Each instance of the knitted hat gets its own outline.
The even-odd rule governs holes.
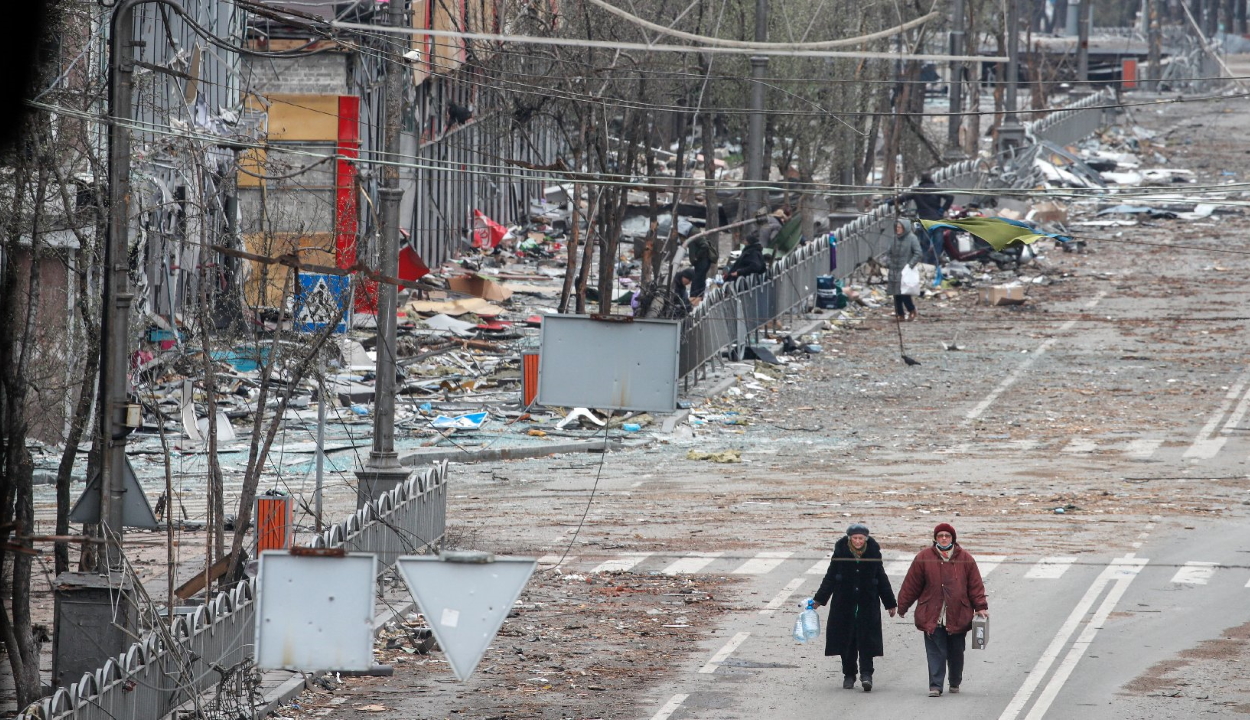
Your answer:
[[[933,532],[935,541],[938,533],[941,532],[947,532],[951,534],[953,543],[957,538],[956,530],[949,523],[940,523],[935,527]]]
[[[858,523],[852,523],[847,529],[846,533],[848,536],[858,534],[866,536],[870,535],[869,529],[865,524],[856,522]]]

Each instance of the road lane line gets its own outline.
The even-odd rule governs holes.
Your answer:
[[[1125,447],[1124,454],[1132,459],[1141,460],[1146,460],[1150,459],[1162,444],[1163,438],[1141,438],[1132,441]]]
[[[672,563],[661,572],[666,575],[690,574],[697,573],[723,554],[719,552],[692,552]]]
[[[1006,377],[976,406],[965,415],[965,421],[970,422],[976,419],[996,401],[998,397],[1015,383],[1049,347],[1055,343],[1056,339],[1052,338],[1045,341],[1014,370]],[[1069,321],[1059,328],[1061,332],[1071,327],[1075,321]]]
[[[1046,649],[1039,658],[1010,702],[999,717],[999,720],[1015,720],[1028,702],[1055,660],[1105,587],[1114,580],[1118,567],[1110,564],[1096,578],[1060,628]]]
[[[1121,564],[1118,569],[1118,576],[1111,590],[1073,646],[1063,660],[1024,720],[1041,720],[1044,716],[1068,678],[1086,652],[1112,611],[1142,568],[1141,563],[1133,565]]]
[[[773,570],[790,557],[794,553],[787,551],[765,551],[759,553],[753,558],[745,562],[739,567],[731,572],[733,574],[765,574]]]
[[[667,720],[685,701],[690,696],[687,694],[675,694],[650,720]]]
[[[644,560],[653,554],[649,552],[643,553],[627,554],[615,559],[609,560],[601,564],[592,570],[592,572],[622,572],[629,571]]]
[[[912,561],[912,557],[904,557],[900,556],[886,565],[886,571],[887,575],[905,575],[910,567]]]
[[[1226,394],[1220,405],[1200,431],[1189,448],[1183,453],[1183,459],[1211,459],[1216,455],[1226,442],[1226,438],[1212,438],[1221,421],[1231,405],[1241,394],[1247,382],[1250,378],[1250,368],[1240,375]]]
[[[810,575],[824,575],[828,568],[831,555],[819,561],[806,571],[805,574]]]
[[[965,422],[970,422],[976,419],[991,405],[996,401],[999,396],[1019,380],[1032,364],[1054,344],[1058,338],[1050,338],[1044,342],[1035,350],[1010,374],[999,383],[981,402],[965,415]],[[1055,334],[1065,333],[1075,325],[1077,319],[1072,319],[1061,324]],[[1100,291],[1085,307],[1093,309],[1105,295],[1107,291]]]
[[[1195,585],[1206,585],[1215,574],[1218,563],[1209,562],[1189,561],[1170,579],[1172,583]]]
[[[766,605],[766,609],[758,611],[760,615],[771,615],[785,603],[790,597],[805,581],[805,577],[800,577],[793,580],[789,583]]]
[[[993,555],[986,555],[977,560],[977,564],[983,580],[985,578],[1005,560],[1007,556]]]
[[[1238,427],[1250,408],[1250,387],[1242,396],[1241,399],[1231,415],[1221,428],[1221,434],[1228,434]]]
[[[1059,579],[1074,564],[1077,558],[1069,556],[1043,558],[1026,573],[1025,577],[1033,579]]]
[[[698,672],[701,674],[709,674],[714,673],[720,663],[729,657],[749,636],[750,632],[740,632],[728,641],[721,649],[716,652],[702,668]]]
[[[1246,588],[1250,588],[1250,581],[1247,581],[1246,585],[1245,586]]]
[[[1060,451],[1064,453],[1077,454],[1091,453],[1097,450],[1098,447],[1096,442],[1087,438],[1075,437]]]

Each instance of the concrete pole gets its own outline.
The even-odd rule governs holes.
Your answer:
[[[1089,83],[1088,54],[1091,10],[1092,0],[1082,0],[1079,6],[1078,29],[1078,45],[1077,49],[1078,65],[1078,83]]]
[[[957,160],[963,157],[960,139],[960,131],[963,119],[962,112],[963,108],[962,93],[963,62],[953,60],[950,65],[948,133],[946,155],[948,160]],[[965,17],[964,0],[953,0],[951,20],[951,30],[949,34],[949,49],[952,56],[964,55]]]
[[[1148,4],[1147,12],[1148,16],[1148,80],[1147,89],[1151,92],[1158,92],[1161,75],[1161,51],[1162,35],[1161,26],[1162,0],[1147,0]]]
[[[326,385],[323,380],[318,392],[317,415],[317,429],[316,438],[317,450],[315,458],[315,480],[314,513],[315,530],[318,534],[322,533],[324,470],[325,451],[326,391]]]
[[[101,438],[100,521],[106,539],[104,572],[122,567],[124,484],[126,465],[127,366],[129,351],[129,315],[134,292],[130,284],[128,240],[130,194],[132,97],[134,37],[134,8],[139,0],[127,0],[116,7],[111,20],[109,71],[109,114],[113,121],[108,127],[109,153],[108,177],[109,199],[108,237],[105,245],[100,387],[101,400],[100,427]]]
[[[1024,129],[1018,112],[1017,81],[1019,73],[1020,0],[1007,0],[1006,40],[1008,60],[1005,79],[1004,108],[1007,114],[999,130],[999,152],[1021,145],[1024,138]]]
[[[378,497],[404,481],[408,474],[401,466],[394,448],[394,426],[396,362],[396,316],[398,287],[389,283],[379,283],[376,321],[377,343],[376,375],[374,389],[374,418],[372,447],[366,464],[359,472],[358,507]],[[400,241],[399,208],[403,193],[400,187],[398,161],[401,152],[400,135],[402,124],[404,61],[400,49],[387,51],[386,77],[383,92],[385,110],[383,136],[384,154],[379,191],[380,223],[378,242],[381,274],[390,277],[397,275],[399,245]],[[406,26],[404,2],[392,0],[388,8],[388,24],[397,28]]]
[[[768,165],[764,159],[765,108],[765,90],[764,81],[769,63],[769,58],[765,56],[752,56],[750,60],[752,81],[751,100],[751,111],[748,130],[747,167],[745,180],[750,189],[743,195],[746,202],[746,213],[741,213],[741,217],[749,217],[767,202],[767,193],[761,188],[765,181]],[[756,42],[767,42],[768,0],[756,0],[755,35]]]
[[[132,96],[135,6],[150,0],[123,0],[114,7],[110,22],[108,114],[113,121],[108,125],[108,223],[104,253],[99,395],[100,491],[100,522],[106,541],[97,574],[65,572],[56,577],[53,632],[52,685],[65,687],[125,651],[139,631],[138,615],[131,578],[124,571],[123,541],[127,421],[127,368],[129,356],[129,313],[134,296],[129,277],[128,233],[130,193]]]

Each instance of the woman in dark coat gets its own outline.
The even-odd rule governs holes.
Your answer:
[[[886,574],[879,545],[869,534],[869,528],[856,522],[848,528],[847,535],[836,542],[829,568],[814,598],[816,606],[830,605],[827,627],[825,656],[841,655],[845,689],[853,689],[858,671],[863,690],[867,692],[872,690],[873,658],[883,655],[881,606],[885,607],[892,618],[895,614],[896,601],[889,579]]]

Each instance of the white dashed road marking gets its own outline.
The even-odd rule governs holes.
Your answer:
[[[1125,454],[1132,459],[1143,460],[1150,459],[1162,444],[1163,438],[1140,438],[1130,442],[1125,449]]]
[[[651,720],[667,720],[685,701],[690,696],[687,694],[676,694],[653,716]]]
[[[644,560],[651,555],[651,552],[625,555],[618,558],[604,562],[595,568],[592,572],[610,572],[615,571],[622,572],[629,571]]]
[[[812,575],[824,575],[829,565],[829,557],[826,557],[815,564],[806,571],[805,574]]]
[[[1177,571],[1170,581],[1173,583],[1195,585],[1206,585],[1214,575],[1218,564],[1213,562],[1206,562],[1190,561]]]
[[[755,557],[745,562],[739,567],[731,572],[734,574],[766,574],[777,567],[794,553],[787,551],[766,551],[758,553]]]
[[[977,564],[981,573],[982,579],[984,579],[1006,559],[1006,556],[994,555],[986,555],[977,559]]]
[[[1097,443],[1092,440],[1078,437],[1071,440],[1061,451],[1064,453],[1078,454],[1091,453],[1097,450]]]
[[[719,552],[704,553],[693,552],[682,558],[675,561],[662,571],[665,575],[691,574],[697,573],[723,554]]]
[[[793,580],[789,583],[766,605],[766,609],[759,611],[761,615],[771,615],[783,606],[791,596],[805,581],[805,577],[800,577]]]
[[[1054,557],[1044,558],[1032,567],[1026,574],[1025,578],[1038,579],[1056,579],[1061,577],[1075,562],[1077,558],[1064,556],[1065,557]]]
[[[698,672],[702,674],[709,674],[714,673],[718,666],[734,652],[749,636],[750,632],[742,632],[737,634],[726,643],[726,645],[716,652],[710,659]]]

